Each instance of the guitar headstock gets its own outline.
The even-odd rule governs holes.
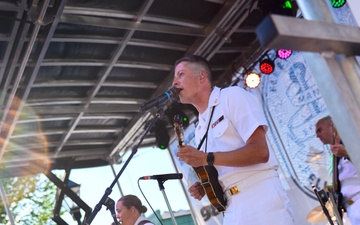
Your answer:
[[[174,117],[174,129],[177,136],[179,148],[180,147],[183,145],[184,137],[183,132],[184,134],[183,127],[183,122],[181,116],[178,114],[177,113]]]

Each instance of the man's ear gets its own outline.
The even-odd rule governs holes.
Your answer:
[[[207,75],[205,71],[200,71],[200,80],[203,80]]]

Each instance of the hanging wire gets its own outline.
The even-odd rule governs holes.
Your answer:
[[[140,186],[140,185],[139,181],[142,179],[139,178],[137,182],[139,189],[144,198],[153,212],[154,214],[157,218],[161,225],[163,225],[162,221],[161,220],[155,211],[152,206],[149,202],[142,190]]]

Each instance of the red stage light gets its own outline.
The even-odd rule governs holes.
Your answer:
[[[260,67],[260,71],[265,74],[271,74],[274,70],[275,65],[273,61],[269,59],[265,59],[261,61],[259,67]]]

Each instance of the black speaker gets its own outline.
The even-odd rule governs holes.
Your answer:
[[[161,148],[159,149],[164,149],[168,148],[169,142],[170,140],[170,136],[167,130],[166,125],[164,121],[159,120],[159,121],[156,122],[155,127],[155,135],[157,147]]]

